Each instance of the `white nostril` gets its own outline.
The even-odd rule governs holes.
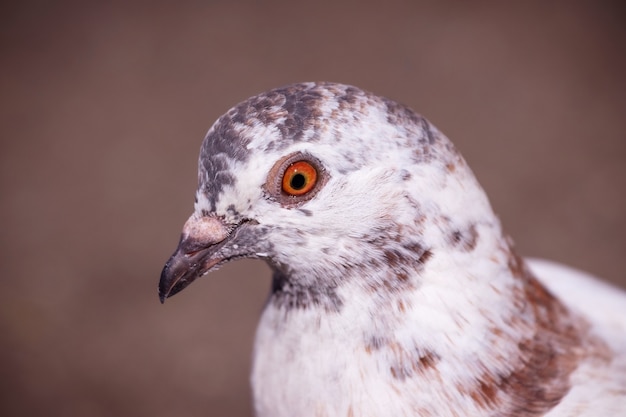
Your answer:
[[[185,239],[191,239],[199,245],[208,246],[222,241],[228,236],[230,229],[222,220],[215,216],[200,216],[194,213],[186,222],[183,228],[183,235]]]

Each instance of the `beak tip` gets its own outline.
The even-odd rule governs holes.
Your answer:
[[[169,298],[178,293],[193,281],[195,277],[187,278],[182,274],[172,274],[169,267],[169,261],[164,269],[158,286],[158,293],[159,299],[162,305]]]
[[[169,272],[170,266],[170,259],[166,264],[161,274],[158,286],[158,294],[161,304],[163,304],[167,298],[171,295],[170,280],[170,276]]]

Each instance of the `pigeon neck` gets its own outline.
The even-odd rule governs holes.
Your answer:
[[[388,389],[387,398],[405,394],[413,401],[411,410],[422,410],[426,416],[429,409],[438,411],[437,415],[454,415],[454,410],[465,410],[465,415],[541,416],[557,405],[570,389],[569,378],[581,360],[602,347],[589,336],[586,323],[576,317],[541,285],[515,253],[506,239],[498,239],[492,258],[474,257],[473,267],[457,258],[455,266],[434,251],[429,255],[428,268],[422,268],[419,275],[402,279],[406,286],[381,280],[376,288],[354,281],[345,286],[333,288],[316,287],[316,291],[281,300],[307,300],[301,304],[270,304],[264,313],[257,340],[255,375],[261,380],[281,366],[292,366],[310,370],[299,381],[298,396],[322,380],[333,380],[333,394],[314,392],[310,394],[322,398],[327,395],[340,397],[335,407],[350,407],[351,395],[356,395],[354,402],[364,393]],[[281,291],[295,294],[303,288],[291,287],[279,274],[274,283]],[[364,369],[377,373],[371,380],[355,378]],[[446,393],[449,412],[442,412],[439,394]],[[396,415],[406,411],[398,408]]]

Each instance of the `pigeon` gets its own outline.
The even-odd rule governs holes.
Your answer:
[[[503,229],[478,181],[452,142],[425,118],[403,105],[352,86],[327,82],[290,84],[249,98],[222,115],[209,130],[201,146],[194,211],[184,225],[177,249],[164,266],[158,287],[161,302],[184,289],[197,278],[233,260],[250,257],[265,260],[273,272],[270,295],[261,315],[255,339],[251,377],[255,414],[259,417],[521,416],[589,417],[626,415],[626,293],[587,274],[553,262],[521,258]]]

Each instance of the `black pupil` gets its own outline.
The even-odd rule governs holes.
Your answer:
[[[306,184],[306,179],[304,175],[300,173],[297,173],[292,177],[290,181],[290,185],[293,189],[298,190],[302,189]]]

